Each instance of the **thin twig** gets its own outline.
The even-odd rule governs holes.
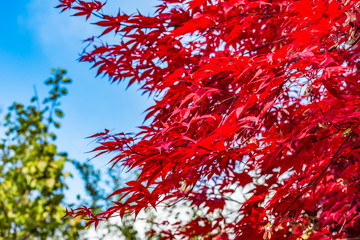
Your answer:
[[[335,158],[347,141],[353,136],[354,132],[353,130],[352,133],[347,136],[347,137],[340,146],[337,150],[333,156],[330,161],[317,178],[302,192],[294,199],[288,207],[284,210],[279,219],[291,208],[293,204],[297,201],[307,192],[318,182],[328,169],[331,165],[335,159]]]

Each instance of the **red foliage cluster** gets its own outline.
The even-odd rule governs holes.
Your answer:
[[[360,236],[360,169],[359,165],[360,153],[360,76],[359,72],[360,48],[360,2],[356,0],[162,0],[153,16],[119,14],[115,16],[105,15],[101,10],[104,4],[97,1],[60,0],[59,8],[75,10],[75,15],[101,17],[96,24],[105,29],[102,35],[92,39],[92,49],[81,56],[81,61],[92,62],[100,74],[108,75],[112,81],[126,80],[131,84],[137,81],[145,93],[153,94],[157,99],[145,118],[151,123],[140,127],[141,131],[136,135],[103,133],[98,136],[100,145],[96,151],[118,153],[112,161],[130,169],[140,169],[140,174],[136,180],[127,183],[127,187],[115,191],[113,195],[122,194],[122,200],[103,213],[90,214],[88,208],[69,211],[68,215],[87,217],[90,223],[106,220],[115,213],[139,213],[141,209],[187,200],[194,206],[203,206],[213,218],[198,217],[184,224],[177,223],[167,234],[167,238],[186,239],[197,235],[204,239],[297,239],[301,238],[328,239]],[[111,32],[116,34],[118,44],[98,44],[96,39]],[[223,211],[232,199],[240,204],[231,212],[237,216],[230,220]],[[241,201],[235,189],[248,189],[246,201]]]

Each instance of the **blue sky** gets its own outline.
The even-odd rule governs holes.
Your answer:
[[[69,87],[69,95],[62,99],[62,108],[65,113],[65,117],[62,121],[62,128],[56,132],[58,137],[57,141],[60,151],[67,151],[70,157],[79,160],[85,160],[93,156],[85,153],[94,148],[94,144],[86,137],[101,131],[105,128],[117,131],[134,131],[142,122],[145,116],[144,111],[153,101],[146,96],[142,96],[135,85],[125,91],[126,84],[110,84],[106,78],[95,78],[96,72],[88,63],[79,63],[77,60],[84,46],[81,41],[99,32],[99,28],[85,21],[83,17],[71,17],[69,13],[58,14],[60,10],[53,8],[58,4],[58,0],[17,0],[2,2],[0,9],[0,17],[2,32],[0,40],[0,107],[2,120],[7,107],[14,101],[28,103],[33,93],[33,85],[37,86],[40,98],[46,96],[47,90],[43,87],[43,83],[50,75],[50,69],[60,67],[68,70],[68,76],[74,81]],[[153,0],[108,0],[108,10],[116,12],[118,8],[127,13],[132,13],[138,9],[143,13],[152,13],[157,2]],[[70,188],[67,197],[71,201],[77,193],[81,192],[75,179],[68,181]],[[98,167],[104,169],[108,159],[104,158],[99,158],[92,161]]]

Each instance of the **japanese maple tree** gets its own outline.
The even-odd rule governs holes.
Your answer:
[[[95,150],[98,154],[117,153],[110,164],[120,164],[128,170],[138,169],[140,173],[135,181],[128,182],[126,187],[119,189],[112,194],[121,196],[114,206],[101,213],[94,213],[87,207],[69,210],[67,215],[84,217],[90,224],[128,213],[137,214],[147,207],[170,206],[185,200],[195,207],[201,207],[206,215],[196,217],[187,222],[176,222],[171,229],[163,230],[163,239],[189,239],[196,236],[206,239],[306,239],[328,239],[360,237],[360,143],[360,76],[359,71],[360,43],[360,2],[356,0],[176,0],[161,0],[152,17],[138,13],[130,15],[120,12],[116,15],[106,15],[104,8],[105,2],[95,1],[60,0],[59,9],[73,11],[75,16],[84,16],[103,29],[102,35],[88,38],[89,46],[80,59],[97,67],[98,73],[107,76],[114,82],[127,81],[129,85],[138,82],[143,92],[154,96],[156,102],[147,111],[144,124],[136,134],[103,132],[92,136],[99,140],[99,145]],[[247,191],[243,202],[238,189]],[[107,43],[109,36],[115,34],[114,39]]]

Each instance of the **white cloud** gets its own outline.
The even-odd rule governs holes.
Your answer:
[[[58,1],[40,0],[32,0],[27,7],[28,9],[27,24],[30,30],[34,32],[35,39],[39,44],[44,52],[48,57],[53,58],[54,52],[58,52],[58,49],[64,49],[64,51],[71,53],[79,53],[84,46],[81,41],[88,38],[91,36],[100,34],[103,29],[91,23],[97,19],[90,19],[85,24],[85,19],[83,16],[79,17],[73,17],[69,15],[75,12],[65,12],[60,14],[60,9],[54,7],[58,4]],[[137,11],[138,10],[145,15],[153,13],[155,9],[154,6],[158,4],[158,1],[150,0],[134,0],[131,4],[127,1],[109,0],[106,6],[105,13],[116,14],[121,6],[121,11],[129,14]]]
[[[42,50],[48,57],[53,58],[54,52],[58,53],[60,48],[69,53],[78,53],[82,48],[82,41],[90,36],[99,32],[99,29],[93,25],[84,23],[84,19],[79,17],[70,17],[68,13],[59,14],[60,10],[55,7],[58,2],[57,1],[41,0],[32,0],[28,5],[28,21],[27,25],[34,34],[35,39],[39,44],[41,46]]]

